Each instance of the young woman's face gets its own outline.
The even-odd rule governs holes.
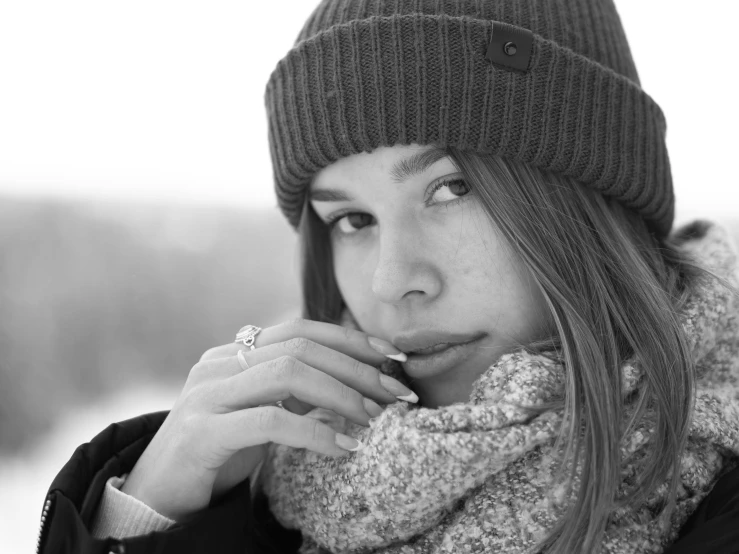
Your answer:
[[[340,215],[331,232],[335,275],[343,298],[363,332],[390,341],[406,352],[419,343],[457,343],[480,338],[468,346],[455,348],[432,358],[415,362],[412,355],[403,366],[423,407],[433,407],[468,401],[473,381],[503,354],[516,349],[516,343],[535,339],[548,325],[549,313],[541,292],[500,236],[450,158],[434,154],[434,147],[413,144],[385,147],[341,159],[317,173],[311,185],[309,198],[315,211],[325,223]],[[424,336],[417,333],[427,331],[443,333]],[[407,176],[408,168],[418,170]]]

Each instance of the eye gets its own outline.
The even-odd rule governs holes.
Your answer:
[[[471,190],[469,186],[465,180],[461,178],[453,178],[440,181],[434,184],[424,204],[428,207],[438,204],[445,206],[446,208],[463,201],[468,197]],[[331,215],[326,222],[330,232],[338,234],[342,236],[354,235],[363,228],[352,227],[355,225],[360,225],[367,222],[372,219],[372,215],[362,212],[344,210]],[[439,202],[429,202],[436,192],[445,188],[452,195],[451,199]]]
[[[464,179],[456,178],[452,179],[443,180],[435,184],[430,193],[429,194],[429,198],[433,197],[436,192],[444,188],[453,195],[445,205],[449,205],[449,202],[455,202],[464,199],[471,191],[470,187]],[[429,203],[427,200],[426,204],[428,207]]]

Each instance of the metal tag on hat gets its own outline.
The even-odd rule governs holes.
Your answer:
[[[523,73],[528,72],[533,43],[533,34],[530,30],[505,23],[493,21],[493,34],[487,50],[486,57],[494,65],[504,69]]]

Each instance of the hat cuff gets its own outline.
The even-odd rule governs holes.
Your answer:
[[[571,177],[638,212],[660,237],[669,234],[674,219],[674,199],[669,159],[665,142],[666,122],[660,106],[634,81],[593,60],[534,33],[528,68],[523,72],[504,69],[485,59],[493,28],[493,21],[443,15],[410,15],[369,18],[332,26],[295,45],[278,64],[270,77],[265,94],[275,185],[279,208],[297,230],[307,187],[316,171],[348,155],[397,144],[436,144],[503,156]]]

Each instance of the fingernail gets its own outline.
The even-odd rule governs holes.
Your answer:
[[[381,374],[380,379],[382,386],[391,394],[397,398],[403,400],[414,403],[418,403],[418,398],[416,394],[395,379],[385,374]]]
[[[381,415],[384,409],[376,403],[370,399],[365,397],[363,400],[364,406],[367,413],[371,418]]]
[[[402,362],[407,361],[407,355],[393,346],[390,342],[374,337],[368,337],[368,342],[373,349],[391,359]]]
[[[353,451],[358,451],[364,449],[364,444],[357,440],[353,438],[346,435],[340,433],[336,433],[335,441],[338,446],[346,450]]]

